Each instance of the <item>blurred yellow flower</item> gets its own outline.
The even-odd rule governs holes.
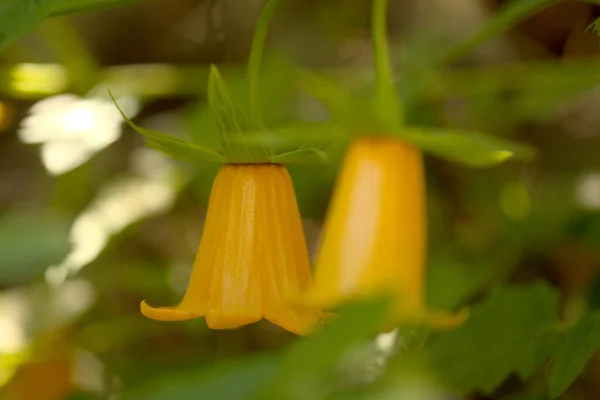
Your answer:
[[[451,326],[465,318],[429,312],[425,310],[423,290],[426,243],[426,204],[422,155],[419,150],[394,138],[369,136],[357,139],[350,145],[334,191],[324,228],[323,236],[316,262],[315,283],[301,302],[305,305],[333,308],[351,298],[384,294],[392,295],[394,299],[392,325],[400,319],[422,322],[427,321],[439,326]]]
[[[0,399],[7,400],[31,400],[35,399],[54,400],[61,400],[66,398],[71,391],[72,377],[75,363],[74,332],[71,327],[64,327],[51,332],[37,339],[31,344],[26,359],[7,383],[0,390]]]
[[[263,318],[291,332],[298,334],[306,333],[317,321],[318,313],[313,311],[297,310],[287,304],[288,299],[307,289],[311,278],[309,258],[300,216],[291,179],[286,168],[275,164],[234,164],[221,167],[213,184],[203,233],[186,294],[179,306],[155,308],[142,301],[141,310],[144,315],[154,320],[173,321],[204,317],[210,329],[231,329],[255,322]]]

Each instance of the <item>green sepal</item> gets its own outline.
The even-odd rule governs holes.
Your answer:
[[[269,161],[273,163],[294,164],[300,164],[325,163],[329,162],[329,155],[324,151],[318,148],[312,147],[306,147],[279,154],[271,157]]]
[[[450,161],[477,168],[495,166],[509,159],[527,161],[535,157],[535,150],[530,146],[474,131],[463,131],[432,127],[407,127],[395,134],[399,139],[407,141],[425,152]]]
[[[329,149],[334,145],[349,138],[341,125],[329,123],[301,123],[287,125],[246,136],[241,140],[248,146],[255,146],[259,148],[269,148],[276,154],[269,158],[269,162],[278,163],[309,164],[319,164],[328,163],[330,159]]]
[[[228,162],[235,163],[264,163],[269,161],[269,152],[263,148],[253,148],[245,145],[241,139],[245,135],[252,131],[250,123],[247,114],[231,95],[226,83],[220,74],[216,66],[211,65],[209,78],[208,91],[207,96],[210,109],[218,127],[224,154]]]
[[[264,132],[244,139],[245,143],[274,148],[281,147],[300,146],[300,149],[311,147],[321,148],[328,144],[347,142],[359,136],[378,135],[387,135],[396,137],[419,148],[424,152],[447,160],[472,167],[490,167],[501,163],[509,159],[527,161],[535,157],[535,150],[527,145],[474,131],[463,131],[433,127],[406,127],[394,131],[383,133],[372,130],[362,131],[347,128],[347,124],[330,123],[292,125],[276,130]],[[297,153],[300,155],[309,153]]]
[[[134,123],[127,117],[119,106],[110,90],[109,95],[126,123],[133,129],[144,137],[149,147],[151,147],[175,158],[193,162],[220,163],[225,163],[226,159],[220,152],[209,149],[197,143],[186,141],[168,134],[159,131],[151,130],[140,127]]]

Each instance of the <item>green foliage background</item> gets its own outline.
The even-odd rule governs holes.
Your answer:
[[[332,54],[344,44],[368,43],[370,1],[318,3],[282,0],[273,20],[259,83],[261,122],[244,120],[249,95],[245,71],[249,41],[261,7],[247,3],[199,2],[208,36],[223,29],[230,35],[197,43],[180,35],[160,36],[174,25],[167,9],[181,17],[198,5],[185,0],[4,0],[0,5],[0,257],[1,306],[16,298],[27,299],[21,329],[26,343],[19,352],[0,350],[0,397],[22,378],[33,388],[37,381],[23,373],[41,351],[37,346],[58,332],[71,350],[88,355],[100,369],[72,361],[84,379],[73,380],[61,398],[186,399],[450,399],[596,399],[600,394],[597,350],[600,346],[599,281],[600,206],[586,204],[578,194],[584,178],[597,174],[600,146],[597,113],[600,58],[597,43],[597,2],[563,2],[555,0],[514,0],[497,2],[477,29],[449,40],[451,28],[464,24],[432,13],[413,27],[395,16],[411,12],[414,2],[390,2],[390,49],[405,126],[392,125],[367,98],[371,53],[354,63]],[[375,336],[389,306],[385,298],[346,305],[337,319],[309,338],[295,338],[263,322],[235,331],[209,332],[201,320],[167,324],[145,320],[138,312],[139,301],[146,297],[169,304],[178,300],[201,234],[204,209],[218,162],[230,156],[218,134],[225,132],[246,157],[263,157],[255,150],[268,147],[273,161],[289,163],[310,244],[315,243],[344,149],[353,132],[378,126],[421,147],[427,155],[430,248],[426,289],[429,306],[451,310],[468,305],[471,315],[465,325],[448,333],[431,332],[420,326],[400,326],[391,349]],[[73,170],[57,176],[48,176],[35,148],[19,141],[20,125],[35,100],[71,92],[82,98],[105,98],[109,88],[120,105],[124,95],[138,97],[142,110],[124,130],[122,137]],[[129,168],[135,152],[146,146],[173,157],[168,178],[151,176],[152,183],[168,181],[175,193],[171,205],[115,228],[94,259],[68,275],[66,282],[86,282],[94,298],[76,314],[67,306],[85,302],[75,298],[49,311],[62,286],[52,286],[52,270],[73,248],[72,224],[116,181],[141,178],[145,172]],[[576,43],[593,43],[574,56],[566,55],[566,45],[556,50],[551,13],[562,14]],[[40,81],[54,83],[23,91],[15,71],[26,63],[40,66]],[[499,37],[516,50],[500,62],[477,52]],[[213,7],[220,7],[222,26],[215,28]],[[54,74],[48,63],[60,64],[62,73]],[[564,10],[581,10],[579,20]],[[49,395],[40,383],[39,399]],[[151,28],[151,21],[162,21],[162,28]],[[501,47],[490,47],[493,54],[504,54]],[[145,41],[152,51],[135,48]],[[224,112],[211,114],[209,104]],[[587,192],[600,192],[598,183]],[[577,126],[587,133],[577,137]]]

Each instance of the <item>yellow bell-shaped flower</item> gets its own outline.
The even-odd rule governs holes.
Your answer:
[[[317,321],[319,313],[315,311],[297,310],[288,305],[288,299],[307,289],[311,278],[309,259],[303,229],[292,182],[286,167],[274,164],[234,164],[221,167],[213,184],[203,233],[186,294],[179,306],[154,308],[144,302],[140,305],[143,315],[156,320],[173,321],[204,317],[210,329],[231,329],[255,322],[263,318],[291,332],[298,334],[306,333]]]
[[[394,302],[390,326],[399,321],[428,322],[438,326],[452,326],[464,320],[464,315],[454,316],[426,311],[424,303],[424,274],[426,243],[426,212],[425,185],[422,155],[417,148],[393,138],[368,136],[356,139],[350,145],[339,175],[325,222],[321,244],[317,256],[314,283],[301,302],[305,306],[319,306],[325,308],[333,308],[346,301],[358,297],[384,294],[393,295]]]

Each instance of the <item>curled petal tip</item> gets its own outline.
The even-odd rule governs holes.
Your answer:
[[[200,317],[202,316],[198,315],[172,307],[151,307],[145,300],[141,302],[140,307],[141,313],[148,318],[159,321],[182,321]]]
[[[468,318],[469,314],[469,309],[464,308],[457,312],[453,314],[433,311],[427,313],[426,320],[430,325],[433,328],[441,330],[451,330],[459,327],[465,323]]]

